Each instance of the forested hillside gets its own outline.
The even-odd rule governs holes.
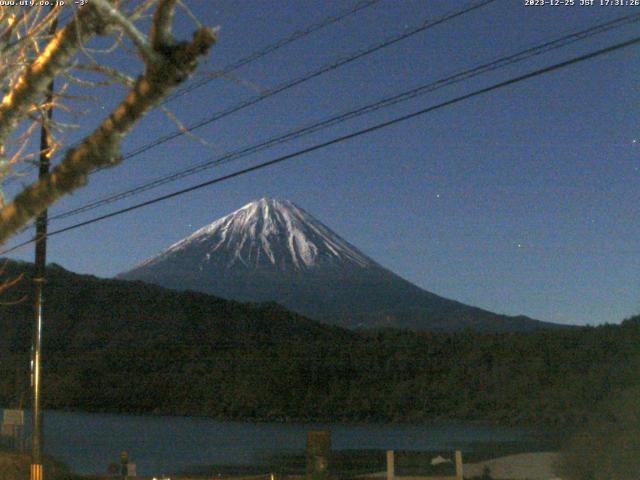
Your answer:
[[[437,418],[480,419],[512,423],[575,423],[586,417],[595,404],[619,390],[640,384],[640,316],[617,325],[494,335],[425,333],[419,334],[393,330],[357,333],[316,323],[293,314],[276,305],[245,305],[191,292],[176,292],[145,284],[79,276],[54,266],[49,274],[44,364],[45,400],[48,408],[69,408],[86,410],[210,415],[223,418],[274,420],[315,419],[420,421]],[[31,305],[26,302],[0,309],[0,404],[9,405],[27,397]],[[22,282],[6,298],[18,298],[29,282]]]

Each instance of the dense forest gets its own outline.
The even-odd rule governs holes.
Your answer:
[[[346,420],[419,421],[450,418],[494,421],[515,424],[581,424],[598,404],[618,392],[640,385],[640,316],[616,325],[508,334],[429,333],[389,330],[356,332],[326,326],[291,313],[274,304],[240,304],[193,292],[177,292],[150,285],[76,275],[54,266],[49,269],[44,347],[44,397],[48,408],[203,415],[237,419],[276,420]],[[0,306],[0,405],[9,406],[28,401],[28,360],[31,330],[31,300]],[[8,301],[19,299],[29,291],[29,276],[2,296]],[[6,275],[14,275],[26,266],[12,263]]]

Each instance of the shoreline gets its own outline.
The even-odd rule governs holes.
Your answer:
[[[397,419],[375,418],[327,417],[317,417],[307,416],[303,417],[277,416],[236,417],[232,416],[228,417],[196,413],[190,413],[166,411],[132,411],[71,408],[45,408],[45,412],[54,412],[76,414],[92,414],[156,418],[163,417],[206,419],[222,422],[250,424],[338,424],[348,426],[392,425],[397,426],[431,426],[441,424],[458,424],[538,430],[554,432],[563,431],[569,431],[580,425],[570,422],[564,423],[520,422],[505,422],[494,419],[484,419],[480,418],[472,419],[451,418],[442,416],[438,416],[428,419]],[[26,408],[24,413],[28,415],[30,410]],[[0,408],[12,408],[10,407],[0,406]]]

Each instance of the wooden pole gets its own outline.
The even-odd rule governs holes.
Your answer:
[[[456,478],[456,480],[463,480],[463,469],[462,454],[460,450],[456,450],[455,453]]]
[[[387,474],[386,479],[389,480],[394,480],[395,478],[394,450],[387,450],[386,455],[387,470]]]
[[[35,289],[35,321],[32,344],[31,372],[32,394],[32,443],[30,480],[44,480],[44,474],[42,462],[42,425],[41,370],[41,363],[43,316],[43,285],[45,281],[46,256],[47,216],[47,210],[44,210],[36,219],[35,270],[33,278]],[[41,179],[48,175],[50,167],[51,146],[50,127],[47,122],[51,120],[53,112],[52,106],[54,89],[53,79],[47,87],[45,116],[42,120],[39,163],[39,178]],[[57,28],[57,18],[55,18],[50,25],[49,33],[53,35]],[[52,2],[51,9],[55,8]]]

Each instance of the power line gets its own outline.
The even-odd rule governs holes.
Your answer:
[[[163,136],[124,155],[123,160],[130,159],[169,141],[179,137],[260,102],[264,100],[336,69],[395,44],[417,34],[493,3],[498,0],[482,0],[470,6],[444,15],[435,20],[426,20],[419,26],[364,49],[307,73],[299,77],[288,81],[255,97],[249,99],[217,112],[208,117],[185,128]],[[101,171],[108,167],[93,171],[93,173]]]
[[[441,79],[367,105],[288,132],[206,161],[197,165],[158,178],[119,193],[110,195],[73,209],[65,211],[51,217],[50,220],[62,219],[95,209],[197,173],[213,167],[218,166],[297,138],[343,122],[399,103],[469,79],[482,74],[502,68],[591,37],[597,34],[640,20],[640,14],[633,14],[600,24],[578,32],[564,35],[556,39],[457,73]]]
[[[358,51],[338,60],[286,82],[257,96],[238,103],[226,109],[216,112],[210,116],[192,125],[163,136],[124,155],[121,160],[128,160],[167,142],[191,132],[227,116],[254,105],[264,100],[343,66],[383,49],[417,34],[493,3],[498,0],[482,0],[464,8],[448,13],[434,20],[426,20],[420,25],[393,37],[388,38],[379,43]],[[90,172],[90,175],[105,170],[110,167],[103,167]]]
[[[361,50],[302,76],[289,81],[262,95],[235,105],[225,110],[215,113],[210,117],[187,128],[157,139],[123,156],[123,160],[129,159],[155,147],[210,123],[261,101],[321,75],[327,72],[338,68],[403,40],[426,30],[449,21],[495,2],[497,0],[481,0],[462,9],[450,12],[434,20],[426,20],[420,25],[365,49]],[[90,173],[91,174],[101,171],[107,168],[100,168]],[[60,218],[58,215],[50,219]],[[20,232],[28,228],[28,226]]]
[[[164,99],[161,104],[165,104],[173,100],[203,86],[220,77],[227,75],[240,68],[294,42],[322,29],[340,21],[360,11],[379,3],[380,0],[364,0],[359,2],[352,8],[342,13],[328,16],[321,20],[308,26],[301,30],[297,30],[289,36],[285,37],[230,64],[223,67],[222,71],[211,77],[197,82],[178,90]],[[4,182],[6,186],[16,181],[17,176]],[[60,21],[64,22],[74,14],[69,14]],[[24,174],[30,173],[33,168],[27,170]]]
[[[323,142],[232,173],[203,182],[181,190],[157,197],[153,199],[57,230],[48,233],[47,237],[67,232],[85,226],[172,198],[258,170],[349,140],[426,114],[499,89],[588,60],[640,43],[640,36],[629,40],[583,55],[504,81],[411,113]],[[0,252],[0,256],[11,252],[41,239],[32,239]]]
[[[412,36],[495,2],[497,0],[483,0],[463,9],[448,13],[435,20],[426,20],[420,25],[399,35],[388,38],[380,43],[366,48],[313,71],[307,73],[300,77],[288,81],[258,96],[234,105],[224,110],[217,112],[205,119],[185,128],[159,138],[124,155],[122,159],[124,161],[139,155],[162,144],[179,137],[243,109],[256,104],[268,98],[319,76],[325,73],[336,69]],[[104,167],[91,172],[91,174],[105,170],[110,167]]]
[[[302,30],[298,30],[289,36],[279,40],[224,67],[221,72],[210,78],[201,80],[178,90],[166,98],[162,103],[167,103],[172,100],[203,86],[218,78],[233,72],[241,67],[250,63],[292,43],[321,29],[338,22],[350,16],[379,2],[381,0],[365,0],[357,3],[353,8],[337,15],[331,15],[316,23],[310,25]]]

